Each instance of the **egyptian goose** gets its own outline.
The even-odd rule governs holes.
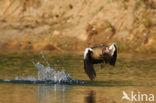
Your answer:
[[[94,69],[94,64],[102,63],[101,66],[102,68],[104,65],[104,63],[111,64],[109,65],[115,66],[115,64],[117,57],[117,48],[115,44],[114,43],[110,46],[104,45],[100,45],[88,48],[85,49],[84,54],[84,68],[86,73],[90,79],[91,80],[92,80],[96,77],[96,73]]]

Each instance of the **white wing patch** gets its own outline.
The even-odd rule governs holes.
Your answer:
[[[88,50],[92,51],[94,50],[90,48],[86,48],[84,52],[84,59],[86,59],[88,51],[90,51]]]
[[[111,50],[111,55],[114,55],[115,50],[116,50],[114,42],[109,48],[110,52]]]

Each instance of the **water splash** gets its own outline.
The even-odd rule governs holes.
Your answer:
[[[38,80],[41,81],[46,81],[54,83],[60,83],[58,84],[63,83],[71,83],[69,84],[75,83],[73,84],[77,83],[75,84],[82,83],[80,84],[84,83],[81,81],[81,82],[77,80],[73,80],[70,75],[63,70],[61,71],[57,71],[51,67],[50,68],[50,64],[44,55],[44,52],[43,54],[42,50],[40,54],[43,56],[41,56],[43,60],[44,60],[47,65],[48,66],[45,66],[39,62],[35,63],[36,62],[33,62],[34,66],[38,69]]]
[[[58,84],[62,83],[77,84],[82,84],[83,82],[82,81],[74,80],[72,79],[70,75],[63,70],[61,71],[57,71],[49,66],[45,66],[43,65],[39,62],[35,63],[33,63],[34,65],[38,70],[38,80],[41,81],[47,81],[49,83],[58,83]]]

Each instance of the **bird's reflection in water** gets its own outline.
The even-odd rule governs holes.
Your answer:
[[[38,103],[50,103],[55,102],[53,103],[58,102],[64,103],[65,98],[66,94],[65,96],[67,88],[69,88],[69,86],[65,85],[38,85],[37,94],[37,99]]]
[[[90,92],[89,90],[88,96],[85,97],[85,102],[88,103],[95,103],[95,93],[96,95],[95,91],[91,90]]]

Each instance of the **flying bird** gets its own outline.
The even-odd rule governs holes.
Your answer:
[[[111,46],[104,45],[100,45],[88,48],[85,49],[84,54],[84,68],[86,73],[90,79],[91,80],[92,80],[96,77],[96,73],[94,69],[94,64],[96,64],[101,63],[101,67],[105,66],[104,65],[104,63],[111,64],[109,65],[115,66],[116,61],[117,57],[117,49],[116,44],[113,43]]]

